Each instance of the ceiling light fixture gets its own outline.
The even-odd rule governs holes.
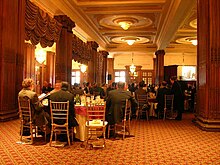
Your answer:
[[[123,21],[118,23],[122,29],[127,30],[128,30],[133,23],[128,21]]]
[[[133,63],[133,52],[132,55],[132,64],[130,66],[130,71],[132,75],[135,71],[136,69],[136,67]]]
[[[195,46],[197,46],[198,42],[196,39],[192,39],[194,40],[191,40],[191,43]]]
[[[120,39],[125,42],[129,45],[132,45],[138,40],[140,39],[136,37],[125,37]]]

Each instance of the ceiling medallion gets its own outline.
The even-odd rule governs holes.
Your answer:
[[[195,36],[193,37],[186,37],[177,39],[176,42],[182,44],[191,44],[195,46],[197,45],[197,37]]]
[[[197,19],[195,19],[193,20],[189,23],[190,26],[197,29]]]
[[[135,43],[142,44],[146,43],[150,41],[149,39],[145,37],[133,36],[123,36],[121,37],[115,37],[111,38],[111,41],[117,43],[127,43],[129,45],[133,45]]]
[[[102,18],[99,19],[99,24],[104,27],[112,29],[116,29],[123,28],[125,30],[126,30],[132,27],[132,29],[135,29],[147,27],[151,25],[152,25],[153,21],[149,18],[141,16],[133,15],[132,16],[128,15],[113,15],[111,16],[106,16]]]

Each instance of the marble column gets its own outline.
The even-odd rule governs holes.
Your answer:
[[[197,61],[197,73],[198,71],[197,80],[197,106],[195,118],[195,122],[197,126],[204,130],[211,131],[220,131],[220,105],[219,107],[220,99],[220,77],[219,79],[220,71],[220,16],[219,18],[220,12],[220,4],[219,0],[198,0],[198,4],[197,6],[198,12],[197,17],[198,15],[198,34],[197,32],[198,38],[198,44],[197,48],[198,52]]]
[[[72,34],[73,36],[72,30],[75,26],[75,24],[70,18],[65,15],[59,15],[54,17],[58,22],[62,24],[62,28],[59,40],[58,41],[56,44],[56,56],[55,75],[55,79],[57,80],[66,81],[70,83],[71,83],[72,62]]]
[[[160,84],[164,79],[164,59],[165,51],[163,50],[158,50],[155,52],[156,58],[156,80],[155,84]]]

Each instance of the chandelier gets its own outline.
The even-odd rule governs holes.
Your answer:
[[[132,75],[135,71],[136,69],[136,67],[133,63],[133,52],[132,55],[132,63],[130,67],[130,71]]]

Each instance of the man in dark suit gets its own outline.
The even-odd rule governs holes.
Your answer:
[[[108,98],[107,96],[106,102],[107,110],[106,115],[106,119],[110,125],[112,125],[116,123],[120,123],[122,121],[124,112],[123,112],[125,108],[125,103],[126,99],[129,99],[131,101],[131,105],[137,106],[138,103],[137,103],[136,99],[132,96],[130,91],[126,91],[125,88],[125,83],[123,82],[118,82],[118,89],[113,90],[109,91]]]
[[[165,105],[164,98],[165,100],[164,96],[170,94],[171,94],[170,91],[171,90],[167,88],[167,82],[165,81],[163,81],[159,89],[158,88],[158,92],[156,97],[157,103],[158,101],[157,108],[157,114],[159,111],[159,114],[162,114],[164,110],[164,103]]]
[[[75,118],[74,101],[74,95],[68,91],[69,87],[69,84],[66,82],[62,82],[61,85],[61,90],[58,91],[53,93],[49,96],[49,99],[52,101],[60,102],[64,102],[69,101],[69,116],[68,121],[69,127],[74,127],[78,125],[78,124]]]
[[[171,94],[174,94],[174,99],[173,104],[174,110],[177,110],[177,117],[174,119],[178,120],[182,120],[182,113],[184,110],[184,95],[180,84],[177,80],[176,77],[172,77],[171,76],[170,81],[172,85],[171,90]]]

